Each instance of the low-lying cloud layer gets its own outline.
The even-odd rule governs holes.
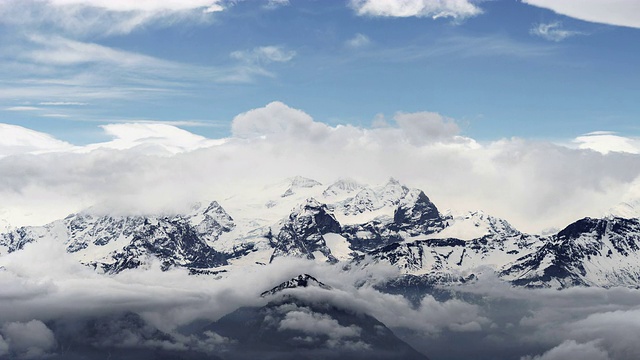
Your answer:
[[[331,286],[330,290],[318,288],[293,289],[288,292],[307,303],[330,304],[338,308],[373,316],[395,331],[401,337],[432,358],[467,359],[471,353],[478,359],[611,359],[622,360],[638,358],[640,351],[636,335],[640,329],[640,294],[638,290],[619,288],[608,289],[576,288],[561,291],[518,289],[486,276],[475,284],[423,293],[420,301],[413,303],[402,296],[386,293],[372,286],[397,275],[397,270],[383,266],[351,269],[299,259],[282,259],[267,266],[256,265],[234,270],[217,279],[211,276],[191,276],[179,268],[161,273],[158,263],[150,267],[126,271],[114,276],[100,275],[76,262],[70,255],[50,244],[40,242],[27,245],[24,250],[0,258],[0,355],[12,358],[41,358],[50,354],[60,355],[72,334],[92,322],[99,336],[90,340],[96,348],[147,349],[182,352],[197,351],[216,354],[233,345],[235,340],[210,331],[198,336],[180,333],[178,329],[197,320],[214,321],[242,306],[264,306],[269,299],[258,296],[261,292],[301,273],[309,273]],[[367,342],[360,339],[360,326],[341,324],[334,318],[313,311],[305,306],[289,304],[276,308],[282,315],[276,331],[294,330],[311,338],[322,336],[328,339],[326,347],[354,349],[358,346],[366,348]],[[171,338],[158,337],[156,328]]]
[[[117,212],[152,213],[176,211],[195,201],[223,200],[247,187],[260,186],[300,174],[327,183],[341,177],[350,177],[365,183],[380,183],[393,176],[410,186],[423,189],[442,211],[451,208],[461,211],[479,209],[506,219],[522,230],[534,232],[553,227],[561,227],[583,216],[601,216],[609,209],[636,196],[630,193],[640,174],[640,157],[621,144],[634,145],[637,141],[619,136],[591,134],[577,139],[579,149],[549,143],[515,138],[482,143],[464,136],[455,121],[433,112],[399,113],[391,119],[376,118],[376,127],[369,128],[346,125],[330,126],[315,120],[304,112],[277,101],[239,115],[232,122],[232,136],[225,139],[207,139],[169,125],[149,124],[123,124],[102,126],[113,141],[76,147],[20,127],[2,127],[26,136],[3,137],[0,146],[4,156],[0,160],[0,195],[3,205],[0,215],[14,225],[45,223],[90,206],[100,205]]]

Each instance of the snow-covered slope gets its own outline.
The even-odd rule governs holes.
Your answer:
[[[503,277],[519,285],[538,287],[564,287],[577,285],[609,287],[619,285],[638,287],[640,283],[640,220],[611,217],[602,219],[584,218],[566,227],[536,251],[521,258],[503,271]]]
[[[6,253],[22,249],[26,244],[36,241],[55,241],[66,247],[67,252],[72,253],[79,261],[111,273],[119,272],[125,269],[135,268],[146,263],[153,257],[160,260],[164,269],[174,266],[193,268],[211,268],[226,264],[226,257],[211,247],[221,234],[234,228],[233,220],[215,200],[206,206],[197,204],[189,214],[170,216],[97,216],[87,212],[71,215],[66,218],[41,227],[22,227],[8,233],[0,235],[0,244],[4,246]]]
[[[241,269],[245,265],[266,264],[282,257],[297,257],[319,262],[342,263],[365,267],[382,263],[395,266],[404,273],[440,283],[468,281],[488,271],[495,271],[503,279],[517,285],[562,287],[577,285],[602,286],[640,286],[640,232],[637,219],[609,218],[580,220],[558,233],[543,236],[523,234],[506,221],[478,211],[461,214],[442,214],[422,190],[409,188],[392,179],[380,186],[368,186],[345,178],[326,186],[312,179],[296,177],[258,189],[249,189],[221,200],[197,204],[186,214],[142,216],[95,215],[90,209],[44,226],[20,227],[0,234],[0,255],[20,250],[34,241],[56,242],[81,262],[104,272],[115,273],[134,268],[159,260],[163,269],[174,267],[188,268],[192,273],[205,274]]]

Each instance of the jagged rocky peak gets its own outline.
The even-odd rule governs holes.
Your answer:
[[[352,179],[348,178],[340,178],[335,182],[325,189],[322,195],[325,197],[332,197],[349,194],[361,189],[365,186]]]
[[[409,188],[401,184],[395,178],[391,178],[384,185],[372,188],[370,187],[361,187],[356,195],[336,204],[336,211],[345,215],[358,215],[367,212],[377,211],[383,208],[390,208],[399,204],[402,198],[406,196],[409,191]]]
[[[321,255],[327,258],[328,262],[337,262],[337,259],[332,255],[330,250],[326,245],[323,235],[329,233],[341,233],[341,227],[326,205],[319,202],[313,198],[309,198],[301,205],[292,211],[289,217],[279,222],[275,235],[270,235],[270,240],[275,248],[271,260],[272,262],[275,257],[284,256],[290,256],[305,257],[309,259],[315,259],[317,255]]]
[[[322,184],[315,180],[301,176],[297,176],[289,180],[289,186],[285,192],[280,197],[285,197],[290,196],[295,194],[297,190],[301,189],[312,188],[316,186],[321,186]]]
[[[433,233],[442,230],[444,227],[441,216],[437,208],[422,190],[412,188],[400,202],[394,213],[394,221],[398,226],[400,230],[407,231],[410,235],[427,234]]]
[[[234,220],[217,201],[212,201],[206,206],[204,206],[200,203],[195,204],[193,208],[193,212],[187,216],[191,222],[197,229],[200,234],[207,235],[213,235],[217,238],[222,232],[229,232],[235,228]]]
[[[399,203],[402,198],[406,196],[409,191],[409,188],[402,184],[395,178],[391,177],[384,186],[376,191],[378,194],[381,200],[387,204],[391,204],[395,205]]]
[[[292,211],[289,218],[298,230],[304,230],[305,228],[312,227],[317,229],[322,234],[331,232],[340,233],[340,225],[335,218],[330,212],[326,204],[321,203],[314,198],[309,198],[300,206]]]
[[[314,277],[308,274],[300,274],[300,275],[282,283],[276,286],[271,289],[264,292],[260,295],[263,297],[276,294],[286,289],[313,287],[321,288],[330,291],[331,287],[319,281]]]
[[[640,219],[628,219],[611,217],[602,219],[585,218],[572,223],[553,237],[534,253],[521,258],[515,263],[506,268],[502,273],[507,280],[511,280],[514,284],[532,287],[561,287],[577,286],[629,286],[637,288],[640,281],[640,270],[638,266],[640,259]]]

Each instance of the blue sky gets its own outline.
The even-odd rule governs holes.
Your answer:
[[[98,124],[141,121],[166,122],[210,138],[229,137],[231,120],[240,113],[277,101],[305,111],[319,122],[367,127],[383,116],[389,123],[397,112],[431,111],[456,120],[463,134],[481,141],[510,137],[564,141],[592,131],[612,131],[631,138],[639,135],[640,64],[640,17],[630,11],[639,7],[633,0],[599,9],[596,1],[570,1],[568,10],[545,0],[520,1],[404,0],[405,8],[384,5],[383,1],[219,1],[191,0],[180,2],[165,1],[47,0],[22,1],[0,0],[0,122],[21,125],[79,145],[106,139]]]

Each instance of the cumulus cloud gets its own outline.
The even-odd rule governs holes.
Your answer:
[[[535,6],[548,9],[560,14],[586,21],[611,25],[640,28],[640,20],[637,15],[640,11],[640,3],[635,0],[602,1],[598,0],[566,0],[562,1],[548,0],[523,0],[524,3]]]
[[[0,356],[2,356],[8,354],[9,350],[9,346],[8,344],[0,334]]]
[[[302,272],[310,274],[331,286],[332,291],[313,287],[286,290],[285,296],[293,296],[313,304],[329,304],[352,312],[372,315],[407,340],[433,358],[467,359],[471,352],[481,358],[510,358],[551,359],[570,350],[585,356],[607,354],[613,359],[637,358],[640,350],[634,335],[638,333],[638,311],[640,304],[639,290],[622,288],[606,289],[575,288],[563,291],[518,289],[489,278],[470,285],[426,292],[416,305],[402,296],[381,292],[370,284],[380,284],[397,275],[397,269],[382,267],[353,268],[349,269],[300,259],[281,259],[265,267],[255,264],[233,269],[221,276],[192,276],[178,268],[162,273],[158,264],[112,276],[101,275],[82,265],[61,247],[48,241],[26,245],[25,249],[0,258],[0,333],[10,352],[14,351],[12,339],[17,339],[29,329],[40,336],[25,341],[20,349],[36,348],[48,352],[56,351],[55,344],[63,342],[56,331],[54,340],[43,323],[57,323],[58,319],[75,325],[98,319],[105,334],[112,334],[95,343],[102,346],[124,348],[146,348],[183,351],[193,349],[215,353],[234,341],[213,332],[201,338],[178,334],[177,329],[196,320],[214,321],[242,306],[263,306],[270,300],[258,296],[261,292]],[[274,326],[305,332],[311,337],[327,334],[326,346],[352,349],[367,348],[356,326],[344,326],[335,319],[291,303],[283,312],[284,318]],[[121,316],[129,312],[138,313],[145,323],[127,320]],[[154,328],[169,334],[169,338],[154,337]],[[464,340],[465,347],[454,346]],[[62,331],[52,326],[48,330]]]
[[[607,348],[613,359],[630,359],[640,357],[640,347],[637,343],[637,338],[633,334],[639,333],[640,329],[640,309],[622,310],[603,312],[592,314],[583,319],[567,325],[570,336],[586,341],[594,339],[598,339],[601,346]]]
[[[277,101],[260,108],[251,110],[234,117],[231,127],[232,137],[225,139],[207,139],[167,125],[139,124],[108,125],[103,128],[114,140],[36,156],[25,157],[18,154],[0,159],[0,196],[4,205],[0,215],[14,225],[35,223],[19,214],[30,214],[31,219],[47,213],[38,223],[64,217],[69,210],[108,202],[115,212],[154,213],[184,208],[194,201],[220,200],[275,181],[302,174],[328,184],[340,177],[350,177],[364,183],[379,184],[393,176],[410,186],[423,189],[439,208],[464,211],[479,209],[506,219],[523,231],[539,231],[551,227],[562,227],[583,216],[599,216],[623,200],[632,184],[640,175],[640,158],[634,154],[616,152],[604,153],[521,139],[505,139],[482,143],[462,135],[455,121],[434,113],[395,114],[395,122],[377,128],[365,128],[348,125],[331,126],[317,121],[303,111]],[[224,207],[243,206],[230,200]]]
[[[302,111],[288,106],[281,102],[272,102],[264,107],[248,111],[237,116],[233,120],[231,126],[233,135],[239,138],[248,138],[266,136],[284,137],[296,139],[322,139],[329,135],[330,131],[329,126],[314,121],[309,115]]]
[[[326,314],[315,313],[308,308],[296,306],[297,310],[287,311],[284,318],[280,322],[278,326],[278,331],[287,330],[294,330],[301,331],[307,334],[316,335],[324,335],[332,339],[335,339],[359,337],[362,329],[355,325],[345,326],[340,325],[337,320]]]
[[[581,32],[568,30],[563,29],[560,22],[555,22],[551,23],[541,23],[536,25],[530,30],[530,34],[538,36],[550,41],[560,42],[570,37],[583,34]]]
[[[9,346],[8,352],[10,352],[18,358],[29,359],[41,358],[56,348],[56,341],[53,332],[42,322],[38,320],[32,320],[26,323],[18,322],[10,322],[3,325],[0,329],[0,331],[5,338]]]
[[[460,130],[457,124],[451,119],[446,118],[437,113],[425,112],[420,112],[416,113],[399,113],[393,118],[403,131],[406,137],[415,145],[423,145],[427,143],[440,140],[445,141],[449,141],[454,138],[458,134]]]
[[[396,17],[430,17],[434,18],[449,17],[456,19],[462,19],[475,16],[481,14],[482,10],[471,2],[467,0],[351,0],[351,7],[355,10],[358,15],[365,16]]]
[[[598,132],[592,132],[575,138],[573,142],[577,144],[580,149],[590,149],[605,154],[612,152],[618,152],[636,154],[640,154],[640,139],[621,136],[611,132],[600,131]]]
[[[541,355],[532,357],[528,356],[522,358],[522,360],[602,360],[608,360],[610,359],[606,351],[603,350],[596,346],[595,342],[591,342],[583,344],[580,344],[572,340],[568,340]]]
[[[66,142],[58,140],[47,134],[35,131],[16,125],[0,124],[0,157],[15,154],[37,152],[59,150],[68,150],[73,146]]]

